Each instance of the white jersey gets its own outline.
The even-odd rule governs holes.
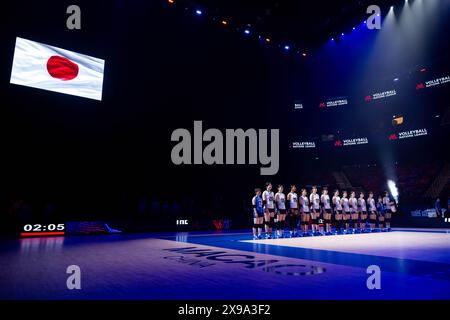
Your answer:
[[[328,194],[326,195],[322,195],[321,198],[321,202],[325,210],[326,209],[331,209],[330,198]]]
[[[350,207],[350,211],[355,213],[358,212],[357,207],[357,199],[353,197],[349,199]]]
[[[300,198],[300,202],[302,206],[302,210],[304,213],[308,213],[309,211],[309,201],[307,196],[301,196]]]
[[[288,194],[289,202],[289,207],[292,209],[297,209],[298,207],[298,197],[296,193],[295,192],[291,192]]]
[[[335,196],[334,198],[333,196],[333,202],[335,206],[335,209],[338,211],[342,211],[342,209],[341,198],[339,196]]]
[[[359,198],[358,201],[358,206],[360,209],[360,211],[365,212],[367,211],[366,202],[364,198]]]
[[[341,205],[343,209],[344,212],[350,212],[349,201],[349,199],[345,197],[344,196],[341,200]]]
[[[266,202],[265,207],[267,209],[274,209],[274,194],[271,190],[270,192],[266,190],[266,191],[263,192],[262,197],[263,201],[265,201]]]
[[[320,208],[320,198],[318,194],[311,194],[310,197],[311,208],[317,210],[321,209]]]
[[[278,192],[277,193],[275,198],[277,199],[277,205],[278,209],[284,210],[286,209],[285,202],[285,197],[284,193]]]
[[[375,200],[374,198],[369,198],[368,201],[369,211],[374,211],[375,213],[376,209]]]

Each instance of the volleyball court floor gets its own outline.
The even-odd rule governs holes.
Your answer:
[[[0,239],[0,299],[162,299],[185,300],[210,299],[315,299],[450,299],[450,229],[396,229],[392,232],[264,240],[252,240],[249,232],[205,233],[127,234],[6,239]],[[68,290],[67,281],[71,275],[66,272],[68,267],[73,265],[79,266],[81,289]],[[374,269],[379,270],[380,289],[369,289],[367,282]]]

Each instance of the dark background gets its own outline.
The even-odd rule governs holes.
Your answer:
[[[137,219],[153,204],[163,205],[160,215],[172,214],[181,218],[199,215],[206,219],[217,217],[247,218],[245,210],[254,188],[269,180],[275,183],[321,184],[313,179],[314,173],[348,164],[448,160],[448,126],[443,126],[442,121],[450,104],[448,84],[416,93],[415,84],[449,74],[449,7],[446,1],[436,1],[440,7],[418,20],[417,32],[425,34],[417,44],[422,50],[395,39],[375,56],[378,31],[363,30],[362,22],[366,17],[367,1],[299,2],[277,1],[179,1],[172,7],[164,1],[61,1],[45,2],[11,1],[6,4],[1,16],[0,85],[1,98],[0,119],[2,154],[0,189],[2,215],[7,216],[16,200],[27,203],[27,217],[36,221],[40,219],[74,220],[89,219]],[[280,146],[280,171],[276,177],[259,176],[259,166],[176,166],[171,163],[171,132],[177,128],[193,129],[193,120],[202,120],[204,128],[279,128],[281,133]],[[17,36],[106,59],[102,102],[9,84],[15,40]],[[427,127],[430,131],[430,136],[389,145],[387,135],[394,130],[390,122],[394,114],[403,114],[408,121],[399,131]],[[370,145],[336,150],[331,143],[320,142],[321,134],[334,134],[336,138],[369,137]],[[77,31],[66,29],[66,7],[72,4],[81,5],[82,29]],[[327,97],[347,96],[350,105],[326,110],[317,108]],[[397,89],[397,96],[368,104],[363,101],[366,94]],[[290,142],[316,140],[318,148],[306,151],[290,150]],[[404,1],[379,1],[385,15],[391,4],[402,4]],[[230,17],[230,26],[225,28],[211,17]],[[250,40],[242,32],[246,20],[253,25]],[[266,45],[257,39],[256,33],[273,38],[273,44]],[[303,100],[304,110],[294,110],[294,100]],[[202,17],[196,17],[192,10],[198,6],[206,12]],[[290,53],[277,46],[289,43],[293,48]],[[340,40],[339,33],[344,31],[348,37]],[[351,26],[359,26],[351,36]],[[178,209],[168,210],[176,202]]]

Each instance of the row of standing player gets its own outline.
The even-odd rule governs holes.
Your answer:
[[[274,195],[271,183],[266,183],[266,189],[261,195],[261,189],[255,188],[255,195],[252,200],[253,212],[253,235],[255,239],[261,239],[263,226],[265,227],[266,238],[283,237],[285,227],[290,226],[290,237],[309,235],[310,227],[312,235],[364,232],[375,232],[377,225],[380,231],[389,231],[392,214],[396,212],[395,202],[391,201],[387,191],[375,201],[372,191],[366,200],[364,196],[364,192],[360,192],[359,198],[355,197],[355,192],[351,192],[349,199],[346,191],[342,191],[342,198],[339,190],[335,190],[332,199],[328,194],[327,188],[323,188],[321,196],[317,192],[317,187],[313,187],[309,196],[306,189],[302,189],[300,197],[296,194],[296,186],[292,184],[289,194],[285,196],[282,185],[278,185],[278,192]],[[318,228],[323,225],[318,223],[321,218],[325,229]],[[366,222],[370,223],[370,228],[366,229]],[[302,233],[298,233],[298,225],[300,225]],[[352,220],[352,228],[349,227]]]

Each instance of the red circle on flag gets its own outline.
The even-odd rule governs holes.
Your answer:
[[[65,81],[74,79],[78,75],[79,69],[78,65],[68,59],[64,57],[58,56],[51,56],[47,62],[47,67],[48,73],[53,77]]]

